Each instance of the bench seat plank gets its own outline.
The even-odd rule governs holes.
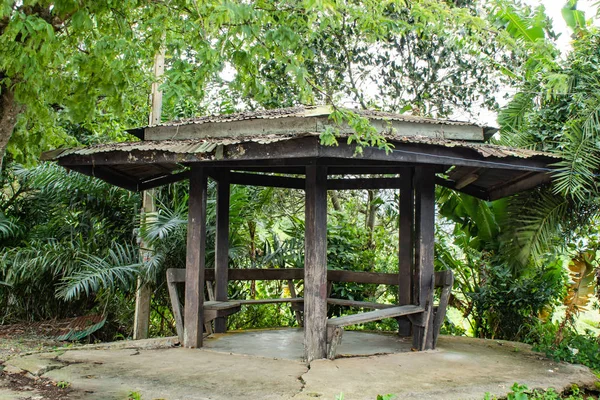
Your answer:
[[[207,310],[225,310],[231,308],[235,308],[240,306],[240,303],[237,301],[205,301],[204,304],[204,309]]]
[[[420,313],[426,311],[423,307],[412,305],[405,305],[403,306],[397,306],[363,313],[359,313],[351,315],[329,319],[327,323],[328,327],[341,327],[380,320],[387,318],[392,318],[400,316]]]
[[[305,300],[302,298],[297,297],[295,298],[273,298],[261,299],[239,300],[233,300],[237,303],[244,305],[264,304],[277,303],[300,303]]]
[[[327,301],[328,304],[343,306],[364,308],[373,309],[383,309],[397,307],[397,305],[391,304],[384,304],[380,303],[359,301],[342,299],[332,298],[328,298]]]

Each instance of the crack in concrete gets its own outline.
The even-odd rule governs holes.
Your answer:
[[[299,391],[291,397],[293,398],[297,396],[303,392],[306,386],[306,380],[305,382],[304,377],[310,370],[310,365],[311,364],[307,365],[306,370],[296,379],[301,383],[301,387]]]

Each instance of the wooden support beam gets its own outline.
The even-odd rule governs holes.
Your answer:
[[[190,179],[189,206],[186,259],[186,278],[184,322],[184,346],[188,348],[195,348],[202,347],[204,316],[203,312],[205,271],[206,214],[207,192],[207,178],[204,168],[192,164]]]
[[[428,166],[420,166],[415,168],[415,177],[414,181],[415,193],[415,237],[416,241],[415,250],[415,271],[413,288],[415,289],[414,302],[423,308],[432,307],[434,280],[434,254],[435,206],[435,174],[432,168]],[[420,324],[413,326],[413,347],[418,350],[433,348],[433,329],[429,326],[433,324],[432,317],[434,313],[424,313]]]
[[[262,174],[242,173],[230,173],[230,179],[231,183],[236,184],[255,186],[272,187],[299,189],[305,189],[305,184],[304,179],[281,176],[266,175]]]
[[[145,282],[138,276],[137,283],[133,337],[134,340],[147,339],[149,334],[150,314],[150,308],[152,293],[153,292],[149,282]],[[154,196],[154,191],[144,191],[142,194],[142,209],[141,218],[145,223],[147,213],[152,213],[156,211]],[[141,259],[146,262],[152,257],[152,249],[150,245],[141,239],[139,251]]]
[[[327,182],[327,190],[346,190],[369,189],[398,189],[401,185],[401,178],[355,178],[351,179],[329,179]]]
[[[466,175],[459,179],[455,184],[455,190],[459,190],[465,187],[478,180],[480,175],[474,172]]]
[[[113,170],[109,168],[103,167],[98,167],[91,165],[78,165],[74,166],[68,166],[67,168],[81,173],[86,175],[95,177],[103,180],[111,184],[122,188],[127,190],[134,191],[138,191],[138,187],[136,182],[128,178],[126,178],[118,174]]]
[[[228,301],[228,267],[229,259],[228,255],[229,249],[229,216],[230,194],[230,175],[229,171],[224,171],[220,173],[219,180],[217,184],[216,217],[215,252],[215,295],[216,301]],[[216,333],[223,333],[226,331],[227,323],[226,317],[220,317],[215,320],[214,329]]]
[[[304,268],[270,268],[268,269],[228,269],[228,281],[247,280],[300,280],[304,279]],[[384,273],[364,272],[340,270],[327,270],[327,280],[330,282],[348,282],[364,284],[398,285],[398,273]],[[167,282],[182,283],[186,281],[186,269],[169,269],[167,272]],[[445,285],[446,274],[440,272],[435,272],[435,287],[441,287]],[[205,281],[215,281],[215,270],[208,267],[205,271]]]
[[[412,304],[413,300],[413,294],[412,290],[414,269],[414,209],[415,203],[413,183],[414,168],[408,166],[402,173],[402,184],[400,188],[399,210],[400,208],[399,224],[398,277],[398,300],[400,306]],[[412,329],[410,321],[406,318],[401,318],[398,320],[399,328],[398,335],[405,337],[410,336]]]
[[[176,173],[163,176],[155,178],[148,179],[138,184],[138,190],[146,190],[169,184],[181,181],[182,180],[189,179],[190,171],[185,171]]]
[[[326,358],[327,354],[327,186],[327,172],[326,167],[314,166],[308,166],[306,170],[305,221],[305,245],[304,296],[305,300],[304,311],[304,335],[305,357],[308,363],[314,360]]]
[[[512,181],[490,189],[489,194],[489,200],[491,201],[516,194],[523,191],[528,190],[551,181],[552,177],[549,173],[528,173],[520,176]]]
[[[467,194],[486,201],[490,200],[488,192],[484,189],[475,185],[471,185],[464,187],[460,189],[457,189],[454,181],[447,180],[441,177],[436,177],[434,182],[438,185]]]

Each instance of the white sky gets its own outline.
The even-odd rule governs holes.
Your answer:
[[[567,26],[562,16],[561,11],[562,7],[566,4],[567,0],[523,0],[524,3],[534,7],[540,5],[544,5],[547,15],[552,19],[554,31],[561,34],[557,44],[564,57],[571,47],[571,36],[572,32]],[[475,118],[470,118],[461,112],[451,117],[461,120],[468,120],[489,126],[497,126],[497,114],[486,110],[481,110],[479,116]],[[595,18],[596,11],[597,7],[594,7],[594,3],[599,3],[599,0],[579,0],[577,9],[585,12],[585,20],[594,19],[594,24],[598,24],[599,20]],[[497,98],[502,107],[507,101],[503,97],[507,92],[511,94],[515,91],[508,88],[500,92]]]
[[[559,46],[563,52],[563,53],[570,48],[570,35],[571,33],[563,19],[561,12],[562,7],[566,4],[567,0],[524,0],[524,3],[534,7],[541,4],[545,7],[547,15],[552,19],[555,32],[561,33],[561,37],[559,39]],[[578,2],[577,9],[585,12],[586,20],[595,17],[596,9],[593,4],[599,1],[597,0],[579,0]]]

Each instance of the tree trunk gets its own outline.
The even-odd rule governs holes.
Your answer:
[[[0,172],[1,170],[4,156],[8,142],[12,134],[17,121],[17,117],[21,110],[21,106],[17,105],[14,99],[14,93],[4,86],[0,86]]]

